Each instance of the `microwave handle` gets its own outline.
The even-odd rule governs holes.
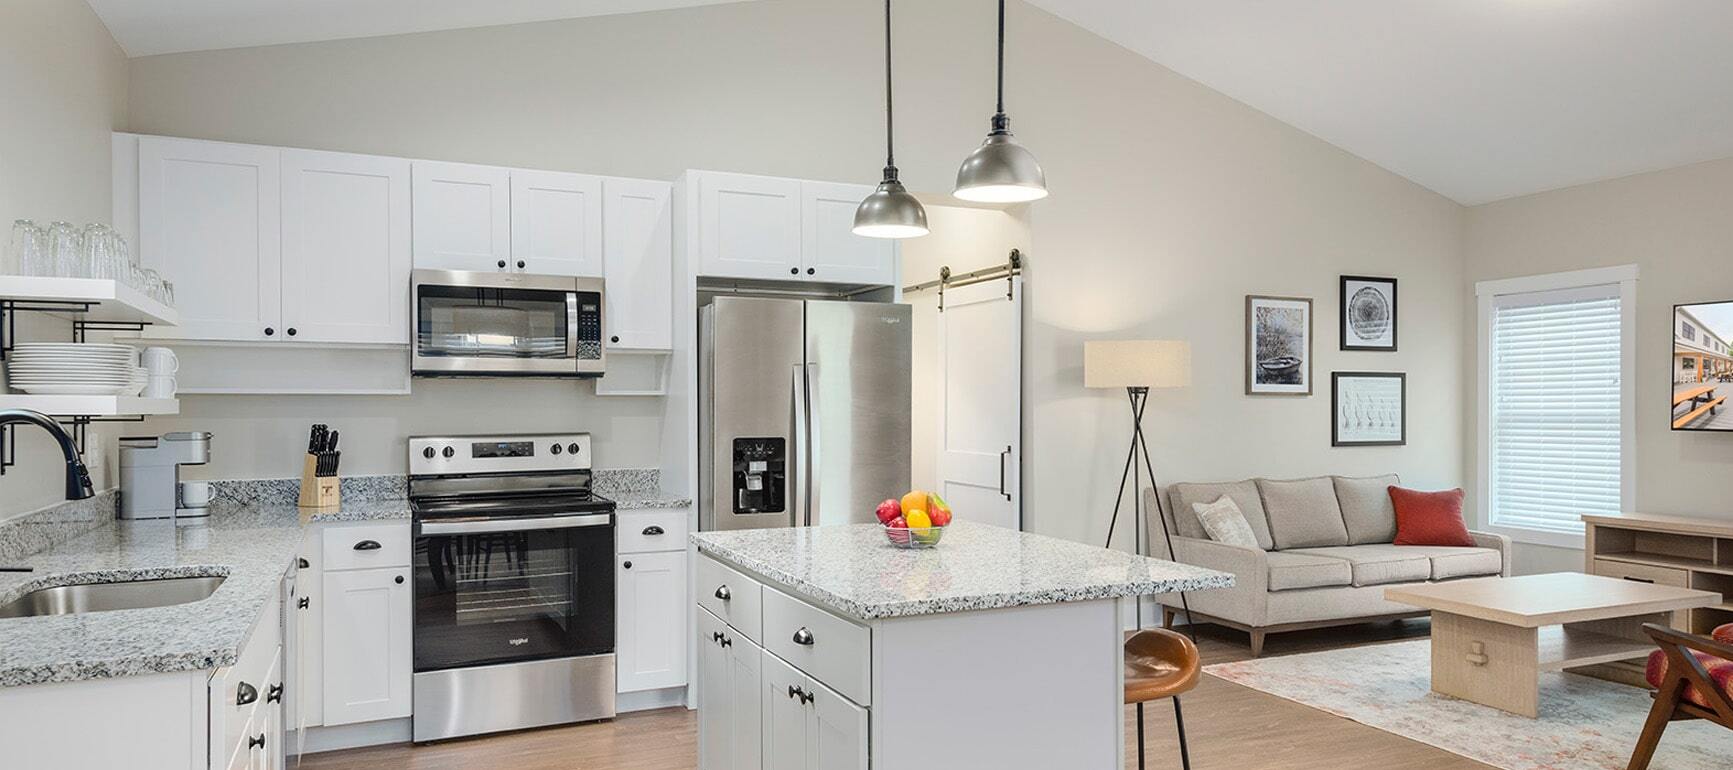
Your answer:
[[[565,357],[569,361],[577,359],[578,309],[578,298],[576,292],[566,292],[566,304],[567,320]]]

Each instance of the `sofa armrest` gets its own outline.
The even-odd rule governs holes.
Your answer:
[[[1508,577],[1512,574],[1512,566],[1513,556],[1510,538],[1500,534],[1472,531],[1468,532],[1478,547],[1496,550],[1501,554],[1502,564],[1501,576]]]
[[[1174,536],[1173,541],[1176,561],[1183,563],[1231,573],[1235,575],[1234,589],[1252,589],[1261,593],[1267,591],[1268,572],[1266,552],[1258,549],[1252,549],[1209,540]]]

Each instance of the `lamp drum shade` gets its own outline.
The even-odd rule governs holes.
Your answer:
[[[1182,341],[1160,340],[1104,340],[1085,342],[1084,359],[1084,385],[1089,388],[1119,388],[1132,387],[1169,388],[1188,387],[1191,382],[1191,353],[1189,343]]]

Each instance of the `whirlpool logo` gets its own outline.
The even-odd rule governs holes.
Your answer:
[[[509,640],[508,639],[509,644],[514,647],[521,646],[529,642],[529,638],[514,638]]]

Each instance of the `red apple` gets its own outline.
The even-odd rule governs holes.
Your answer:
[[[894,499],[887,499],[878,505],[876,511],[877,519],[883,524],[889,525],[892,520],[897,518],[902,515],[901,507],[899,501]]]
[[[910,543],[911,533],[907,521],[899,514],[884,524],[889,529],[888,535],[894,544],[905,545]]]
[[[892,529],[908,529],[908,524],[903,516],[897,515],[885,523],[885,526]]]

